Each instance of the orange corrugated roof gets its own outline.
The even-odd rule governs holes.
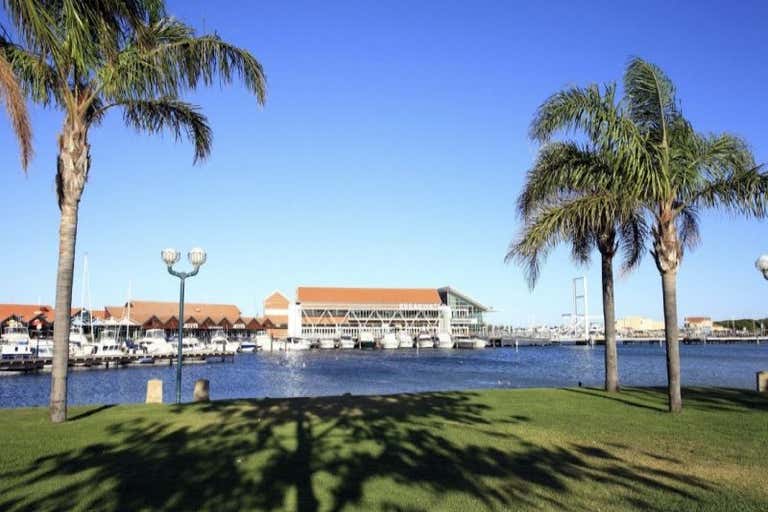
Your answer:
[[[298,287],[297,292],[297,300],[301,303],[346,304],[442,304],[437,289],[411,288],[349,288],[327,287]]]

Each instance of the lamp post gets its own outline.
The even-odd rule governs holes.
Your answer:
[[[180,251],[173,249],[165,249],[161,251],[161,256],[163,261],[167,266],[168,272],[172,275],[178,277],[180,281],[179,315],[178,319],[179,323],[176,380],[176,404],[181,403],[182,352],[183,342],[184,310],[184,304],[185,282],[186,278],[194,276],[198,273],[200,268],[206,261],[207,257],[205,251],[200,248],[194,248],[188,252],[188,260],[193,266],[192,272],[179,272],[172,269],[173,265],[179,261],[181,257]]]

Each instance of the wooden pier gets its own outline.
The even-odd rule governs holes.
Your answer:
[[[101,355],[69,356],[69,367],[101,367],[110,368],[128,366],[143,366],[160,365],[173,366],[177,356],[167,356],[155,357],[144,354],[121,354],[123,355],[99,356]],[[29,372],[42,370],[52,362],[51,358],[42,358],[31,357],[27,358],[0,359],[0,371]],[[234,362],[235,352],[214,351],[183,355],[182,363],[223,362]]]

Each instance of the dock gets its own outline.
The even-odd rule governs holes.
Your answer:
[[[95,355],[73,356],[69,357],[69,367],[76,367],[95,368],[99,367],[110,368],[128,366],[141,366],[160,365],[173,366],[177,356],[165,356],[153,357],[146,354],[123,354],[106,356]],[[25,372],[33,372],[42,370],[53,362],[50,357],[44,358],[31,357],[27,358],[0,359],[0,371]],[[235,351],[223,352],[219,350],[214,350],[203,352],[183,355],[181,363],[222,362],[234,362]]]

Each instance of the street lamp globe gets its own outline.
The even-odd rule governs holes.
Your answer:
[[[755,267],[762,273],[764,277],[768,280],[768,254],[764,254],[757,259],[755,263]]]
[[[171,266],[179,261],[181,256],[180,252],[178,250],[171,248],[166,248],[161,251],[161,255],[162,259],[167,266]]]
[[[206,252],[201,248],[197,247],[190,250],[188,254],[188,260],[195,268],[199,267],[205,263],[207,258]]]

